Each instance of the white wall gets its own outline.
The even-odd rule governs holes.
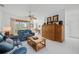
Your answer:
[[[4,27],[8,25],[10,25],[10,19],[12,15],[11,14],[4,11],[3,12],[3,18],[2,23],[2,27]]]
[[[2,7],[0,7],[0,32],[2,27],[1,25],[3,24],[1,24],[3,15],[2,12]]]
[[[3,27],[10,25],[10,19],[13,15],[10,13],[5,11],[3,7],[1,7],[0,10],[0,29],[2,32]]]
[[[78,38],[79,40],[79,8],[77,7],[73,8],[68,9],[70,10],[66,10],[66,24],[67,22],[66,26],[67,24],[67,29],[69,37],[71,37]]]
[[[1,17],[2,15],[1,15],[2,14],[0,9],[0,29],[1,29]],[[1,8],[0,8],[1,9]]]
[[[37,20],[34,20],[34,28],[37,28],[35,27],[39,28],[39,25],[42,26],[44,22],[44,17],[41,17],[37,18]]]

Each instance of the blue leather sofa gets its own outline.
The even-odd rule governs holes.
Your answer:
[[[27,37],[36,35],[30,30],[19,30],[18,33],[18,37],[20,41],[24,41],[27,40]]]
[[[26,47],[21,47],[19,48],[18,48],[11,53],[12,54],[26,54],[27,50]]]
[[[3,36],[0,32],[0,54],[6,54],[11,51],[15,48],[15,45],[9,43],[4,40],[4,34]],[[22,46],[21,47],[16,49],[12,52],[9,54],[25,54],[27,52],[27,48]]]
[[[3,41],[3,42],[0,43],[0,54],[5,54],[12,50],[13,50],[14,46],[11,44]]]

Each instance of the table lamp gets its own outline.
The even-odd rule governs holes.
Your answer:
[[[3,28],[3,32],[6,33],[7,33],[7,35],[11,34],[11,27],[10,26],[6,26],[4,27]]]

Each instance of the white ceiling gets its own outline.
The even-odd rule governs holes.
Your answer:
[[[55,11],[59,10],[64,9],[68,10],[73,9],[77,7],[79,7],[79,5],[71,5],[65,4],[67,5],[59,4],[6,4],[4,8],[4,10],[14,15],[22,17],[28,16],[29,15],[28,11],[29,11],[31,7],[32,14],[33,14],[38,17],[45,16],[49,14],[54,12]]]

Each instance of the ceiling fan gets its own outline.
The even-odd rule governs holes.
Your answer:
[[[33,14],[32,13],[32,8],[31,10],[32,6],[30,4],[29,7],[29,12],[28,10],[29,15],[25,18],[29,18],[31,20],[36,20],[38,18]]]
[[[31,9],[29,12],[28,18],[29,16],[30,20],[36,20],[38,18],[36,17],[35,16],[31,14]]]

